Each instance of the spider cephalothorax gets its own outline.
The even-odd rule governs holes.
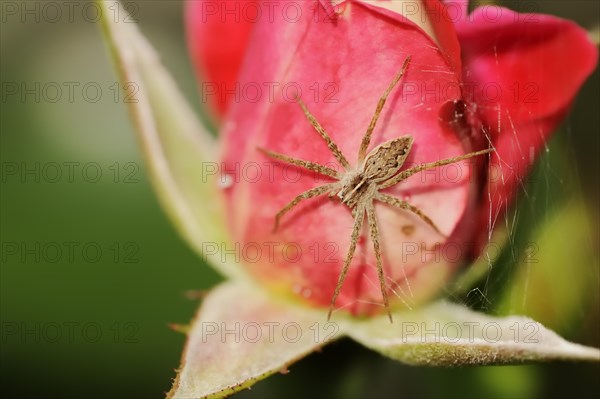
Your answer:
[[[416,166],[399,172],[410,152],[413,142],[413,136],[407,135],[387,141],[379,145],[367,154],[367,150],[370,143],[372,133],[389,94],[402,77],[410,62],[410,57],[407,57],[401,69],[379,100],[374,114],[361,143],[356,167],[352,167],[343,154],[300,99],[297,100],[307,119],[327,144],[329,149],[344,170],[341,172],[317,163],[294,158],[261,148],[259,150],[271,157],[333,178],[337,181],[319,186],[301,193],[276,214],[274,229],[277,229],[281,217],[303,200],[325,194],[337,198],[351,209],[355,219],[351,239],[351,244],[331,300],[328,319],[331,315],[354,254],[366,214],[377,263],[377,270],[383,301],[391,322],[392,318],[389,308],[389,302],[382,264],[378,225],[373,202],[377,200],[394,207],[409,211],[415,214],[437,232],[442,234],[431,219],[410,203],[379,191],[394,185],[423,170],[453,163],[490,152],[494,149],[487,149]]]
[[[337,195],[341,202],[347,205],[351,208],[354,208],[358,202],[362,202],[370,200],[376,192],[376,188],[378,183],[390,178],[398,172],[405,160],[410,150],[413,140],[412,136],[404,136],[386,142],[373,149],[366,157],[355,172],[350,171],[346,173],[340,182],[341,188]]]

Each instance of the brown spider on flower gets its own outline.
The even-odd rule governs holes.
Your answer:
[[[383,143],[367,153],[372,133],[389,94],[402,77],[410,62],[410,55],[404,62],[400,71],[390,84],[378,102],[375,112],[359,148],[357,167],[352,167],[340,150],[299,97],[297,100],[307,119],[323,139],[334,156],[345,170],[340,172],[320,164],[291,157],[261,148],[258,149],[270,157],[337,179],[336,182],[322,185],[301,193],[276,214],[274,230],[278,227],[281,217],[303,200],[326,194],[337,197],[352,210],[355,220],[351,237],[351,244],[331,300],[328,316],[330,318],[354,254],[366,213],[377,264],[377,272],[384,304],[391,323],[392,321],[382,265],[378,226],[373,203],[375,199],[389,205],[412,212],[438,232],[442,234],[431,219],[414,206],[407,202],[379,191],[394,185],[423,170],[454,163],[476,156],[492,152],[491,148],[416,166],[398,173],[410,152],[414,137],[408,135],[393,139]]]

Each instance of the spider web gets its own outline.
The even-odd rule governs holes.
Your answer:
[[[524,314],[535,317],[535,312],[543,308],[553,313],[562,309],[560,302],[571,301],[572,305],[569,310],[576,314],[557,314],[557,324],[574,319],[584,319],[590,308],[590,298],[598,298],[599,285],[598,280],[599,251],[594,239],[598,233],[597,213],[585,203],[598,195],[585,189],[598,180],[598,169],[580,171],[581,163],[578,155],[577,136],[589,134],[580,128],[573,128],[573,119],[587,117],[579,112],[567,119],[544,144],[536,158],[534,148],[520,148],[518,140],[519,131],[508,114],[509,126],[499,126],[501,134],[512,134],[514,148],[521,157],[530,159],[531,170],[518,180],[516,197],[513,202],[505,204],[502,215],[490,212],[488,222],[488,244],[475,262],[486,269],[477,283],[467,290],[448,292],[453,299],[473,308],[493,313]],[[580,254],[587,262],[578,264],[557,262],[549,259],[548,252],[555,250],[552,245],[565,254]],[[555,222],[573,207],[585,223],[578,223],[575,231],[569,230],[570,226]],[[511,174],[511,166],[501,158],[500,163],[504,163]],[[565,286],[569,286],[570,295],[564,294]],[[488,191],[486,201],[491,201],[492,193]],[[502,172],[499,178],[504,182],[506,172]],[[556,279],[543,277],[556,273]],[[509,111],[497,109],[499,123],[500,113]],[[561,281],[564,276],[576,277]],[[597,117],[594,123],[597,131],[598,123]],[[535,268],[546,268],[545,273]],[[580,257],[573,257],[575,262]],[[548,239],[549,235],[556,238]]]

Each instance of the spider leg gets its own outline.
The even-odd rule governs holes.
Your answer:
[[[449,158],[430,163],[421,164],[411,168],[403,171],[397,174],[393,177],[386,181],[382,183],[379,187],[380,190],[390,187],[421,171],[441,166],[458,162],[463,160],[495,151],[495,149],[491,148],[484,150],[474,152],[460,156]]]
[[[284,162],[298,166],[308,170],[313,171],[332,178],[339,179],[341,176],[339,172],[333,169],[320,164],[309,161],[293,158],[283,154],[275,152],[259,147],[258,146],[258,150],[270,157],[276,159],[280,160]]]
[[[356,210],[354,214],[355,220],[351,237],[351,243],[341,272],[332,298],[327,318],[328,322],[329,321],[335,305],[336,300],[339,294],[353,258],[362,227],[365,214],[365,209],[361,206],[354,209]]]
[[[399,199],[390,195],[382,193],[378,193],[375,195],[375,199],[376,199],[394,207],[402,209],[407,210],[415,214],[430,226],[438,233],[443,236],[446,237],[433,222],[429,217],[424,214],[421,210],[407,202]]]
[[[331,190],[337,186],[337,183],[331,183],[327,184],[313,188],[302,193],[297,196],[289,203],[276,214],[275,219],[273,230],[274,233],[278,228],[281,217],[282,217],[299,203],[303,200],[309,199],[318,196],[327,192]]]
[[[412,56],[408,56],[405,60],[401,69],[391,82],[386,90],[379,100],[374,114],[369,125],[367,130],[362,140],[360,148],[359,147],[358,161],[359,165],[364,160],[367,153],[367,150],[371,140],[372,133],[375,127],[381,112],[389,95],[395,86],[403,76],[410,62]]]
[[[346,170],[351,168],[349,163],[339,148],[319,123],[315,117],[311,114],[306,105],[298,96],[297,101],[306,117],[310,123],[317,132],[323,139],[334,156]]]
[[[374,248],[375,255],[376,257],[378,277],[380,284],[384,305],[387,311],[390,322],[393,323],[392,315],[391,314],[387,292],[387,287],[385,280],[381,257],[381,251],[380,247],[378,226],[373,202],[371,201],[366,207],[370,233]]]

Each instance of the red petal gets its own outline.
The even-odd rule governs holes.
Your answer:
[[[469,0],[443,0],[443,3],[446,8],[444,15],[455,24],[457,24],[468,19],[469,15]]]
[[[401,16],[359,3],[350,3],[336,21],[328,21],[325,10],[311,2],[289,2],[300,9],[301,19],[292,22],[279,17],[272,23],[260,23],[256,26],[240,81],[243,95],[233,106],[223,130],[225,171],[233,183],[225,192],[231,227],[242,254],[256,244],[263,250],[261,256],[253,261],[246,257],[246,263],[253,273],[268,284],[287,293],[294,292],[321,306],[329,303],[349,244],[353,221],[350,211],[339,202],[323,198],[307,201],[286,216],[277,234],[271,232],[275,214],[298,194],[326,181],[317,182],[311,173],[297,174],[297,169],[280,165],[269,168],[270,160],[257,151],[257,145],[298,158],[326,164],[336,162],[327,147],[310,125],[294,100],[295,88],[300,88],[304,100],[353,165],[362,138],[378,100],[408,55],[412,55],[412,61],[402,82],[391,95],[382,114],[370,148],[384,141],[407,134],[413,135],[415,142],[408,164],[429,162],[464,153],[464,145],[453,130],[439,116],[447,104],[460,98],[459,79],[449,59],[421,29]],[[450,260],[432,250],[433,245],[446,240],[412,214],[378,205],[384,266],[397,295],[391,294],[396,302],[415,303],[435,293],[454,266],[458,265],[457,259]],[[444,233],[451,234],[468,208],[470,169],[463,165],[447,173],[460,173],[450,185],[440,171],[415,176],[390,190],[393,195],[407,198],[435,221]],[[371,241],[367,239],[360,242],[338,303],[357,314],[381,308],[373,304],[381,301]],[[407,255],[407,245],[417,249],[417,254]],[[278,244],[267,252],[266,243]],[[274,85],[272,96],[268,86]]]
[[[493,158],[488,191],[492,197],[491,209],[484,209],[484,219],[499,217],[510,203],[520,182],[528,172],[535,158],[549,136],[561,121],[580,87],[596,66],[598,55],[597,47],[588,39],[587,32],[572,22],[547,15],[533,14],[519,14],[505,8],[490,6],[485,6],[477,8],[467,21],[461,21],[457,26],[463,57],[463,77],[466,97],[477,106],[479,115],[490,134],[498,153]]]
[[[426,8],[426,15],[430,16],[433,29],[436,40],[447,56],[449,61],[456,71],[461,71],[461,49],[454,24],[457,18],[460,18],[466,10],[452,5],[440,3],[438,0],[426,0],[424,4]]]
[[[384,15],[388,15],[392,18],[397,20],[399,18],[415,25],[431,36],[432,40],[444,51],[442,53],[447,63],[451,65],[455,71],[461,71],[461,63],[460,46],[454,24],[458,15],[462,15],[463,11],[452,5],[446,5],[437,0],[428,0],[395,3],[392,1],[383,1],[373,2],[369,0],[354,0],[364,2],[363,6],[377,10]],[[321,0],[319,1],[326,2],[332,0]]]
[[[185,18],[188,49],[201,82],[202,101],[215,111],[218,117],[222,117],[233,97],[229,92],[235,90],[236,82],[254,22],[256,18],[255,10],[262,10],[259,1],[233,0],[224,1],[188,0],[186,4]]]
[[[518,125],[523,122],[527,123],[533,119],[548,117],[561,110],[572,101],[581,85],[594,69],[597,61],[597,48],[589,39],[586,31],[572,22],[547,15],[535,14],[520,14],[502,7],[479,7],[469,18],[469,22],[458,24],[457,28],[462,48],[464,64],[464,80],[467,85],[467,93],[473,92],[473,99],[481,109],[481,114],[489,124],[496,125],[499,113],[503,122]]]

